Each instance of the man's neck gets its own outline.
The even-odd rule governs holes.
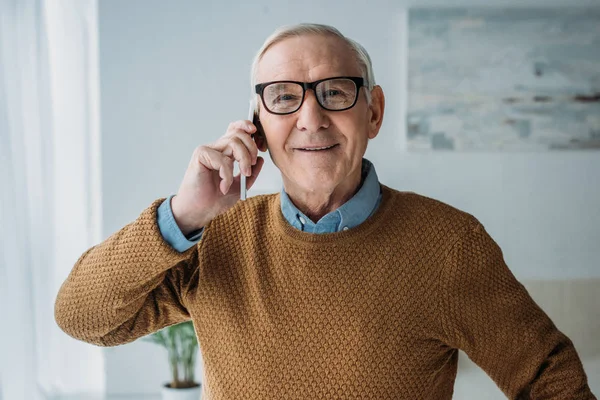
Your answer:
[[[298,209],[315,223],[319,221],[322,217],[331,212],[336,210],[353,197],[357,193],[361,186],[361,170],[359,169],[353,176],[340,184],[331,191],[322,192],[306,191],[302,190],[294,185],[284,185],[284,189],[292,202]]]

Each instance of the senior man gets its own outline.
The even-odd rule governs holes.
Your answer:
[[[369,140],[377,136],[383,119],[385,94],[375,83],[370,60],[364,48],[329,26],[300,25],[282,28],[269,37],[255,58],[252,76],[256,105],[265,136],[258,135],[257,128],[250,120],[233,122],[219,141],[196,149],[176,195],[154,201],[137,219],[82,255],[57,295],[55,314],[58,325],[70,336],[104,347],[127,343],[172,324],[193,320],[204,360],[205,376],[204,399],[451,399],[460,348],[490,376],[509,398],[593,399],[581,363],[571,341],[558,330],[506,267],[500,249],[474,216],[416,193],[397,191],[379,183],[373,164],[363,158]],[[234,176],[233,161],[237,160],[251,187],[259,175],[264,160],[257,153],[266,149],[284,179],[282,192],[239,201],[240,175]]]

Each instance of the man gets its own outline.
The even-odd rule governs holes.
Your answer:
[[[72,337],[102,346],[122,345],[169,325],[193,319],[205,364],[204,399],[392,399],[451,399],[460,348],[490,375],[509,398],[593,399],[580,361],[573,345],[534,302],[506,266],[499,248],[475,217],[440,202],[409,192],[399,192],[379,183],[373,165],[363,158],[368,140],[376,137],[382,124],[385,103],[382,89],[374,84],[371,62],[365,50],[329,26],[303,25],[282,28],[267,40],[255,59],[252,77],[258,114],[265,136],[259,135],[255,124],[247,120],[232,123],[223,137],[211,145],[196,148],[177,194],[152,203],[137,219],[82,255],[58,294],[55,311],[57,323]],[[233,162],[237,160],[251,187],[264,164],[257,152],[268,150],[284,181],[281,193],[239,200],[240,176],[233,176]]]

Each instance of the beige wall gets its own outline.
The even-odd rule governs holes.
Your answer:
[[[522,281],[532,297],[551,318],[559,329],[571,339],[582,358],[600,358],[600,279],[589,279],[585,280],[537,281]]]

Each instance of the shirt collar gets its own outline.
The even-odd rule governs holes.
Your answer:
[[[283,188],[281,189],[280,198],[281,210],[283,215],[290,225],[300,230],[317,233],[323,233],[336,232],[346,228],[350,229],[362,223],[376,210],[380,197],[380,186],[374,166],[369,160],[363,158],[362,162],[361,175],[362,184],[358,192],[349,200],[337,209],[325,215],[315,224],[295,206]]]

